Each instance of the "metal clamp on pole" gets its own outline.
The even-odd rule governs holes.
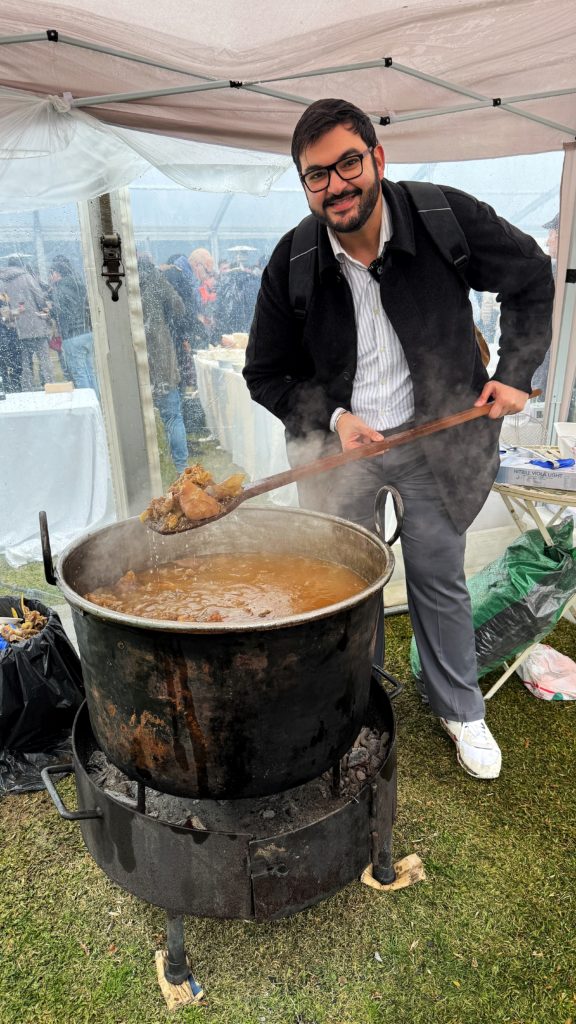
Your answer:
[[[106,284],[111,292],[112,301],[118,301],[118,293],[125,275],[122,259],[121,240],[119,234],[103,234],[100,239],[100,243],[102,248],[103,260],[101,274],[106,280]]]

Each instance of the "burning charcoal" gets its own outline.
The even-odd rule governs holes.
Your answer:
[[[363,728],[358,737],[358,742],[357,744],[359,747],[368,748],[370,741],[370,730]]]
[[[355,767],[362,764],[367,764],[369,757],[369,755],[365,747],[353,748],[349,755],[349,763],[350,767]]]

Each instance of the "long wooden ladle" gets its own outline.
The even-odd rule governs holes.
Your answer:
[[[358,460],[382,454],[396,447],[435,433],[487,415],[491,408],[491,402],[482,406],[476,406],[462,411],[389,436],[380,441],[373,442],[301,465],[291,469],[265,478],[246,487],[236,496],[227,500],[221,512],[215,515],[195,520],[181,519],[175,529],[167,529],[162,522],[156,522],[152,519],[146,519],[145,524],[149,529],[161,534],[166,534],[186,532],[216,521],[229,514],[247,500],[313,475],[318,475]],[[530,394],[530,398],[537,398],[542,392],[537,389]]]

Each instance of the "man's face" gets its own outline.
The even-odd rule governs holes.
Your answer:
[[[333,169],[327,187],[319,192],[311,192],[304,188],[310,210],[318,220],[332,228],[336,233],[347,233],[361,230],[375,211],[381,211],[381,182],[385,164],[383,148],[377,145],[372,154],[368,153],[364,156],[361,175],[351,180],[342,180]],[[320,167],[326,167],[349,155],[363,153],[367,147],[360,136],[350,128],[338,124],[315,143],[305,148],[300,155],[301,173]]]
[[[558,241],[558,230],[553,228],[549,230],[547,241],[547,246],[549,254],[552,259],[557,259]]]

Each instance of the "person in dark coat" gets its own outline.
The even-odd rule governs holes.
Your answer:
[[[199,348],[206,347],[207,341],[204,327],[199,320],[200,306],[197,293],[186,258],[183,254],[176,254],[169,257],[166,263],[159,267],[166,279],[182,299],[185,311],[181,314],[173,314],[170,319],[169,326],[174,343],[180,371],[180,390],[195,386],[195,374],[192,352]]]
[[[176,350],[169,326],[173,319],[184,315],[184,303],[176,291],[145,252],[137,258],[143,317],[153,401],[158,410],[164,426],[171,456],[179,475],[188,465],[188,449],[179,388],[180,374]]]
[[[402,186],[383,179],[385,159],[370,118],[351,103],[328,98],[309,105],[292,135],[292,152],[317,229],[314,285],[305,320],[298,319],[290,302],[289,266],[299,255],[292,252],[293,230],[280,240],[264,272],[248,345],[244,374],[252,397],[285,422],[292,462],[303,461],[335,449],[351,450],[413,425],[490,402],[489,415],[376,457],[357,461],[298,489],[302,505],[343,516],[372,530],[375,494],[384,483],[397,487],[406,509],[401,537],[410,612],[430,707],[455,744],[460,765],[476,778],[496,778],[501,770],[501,752],[485,721],[484,701],[478,685],[471,606],[464,573],[465,531],[485,502],[499,466],[498,437],[503,415],[520,411],[527,401],[532,376],[550,342],[553,283],[550,261],[535,242],[477,199],[449,186],[441,188],[465,235],[469,247],[468,284],[474,290],[498,292],[501,305],[500,359],[489,381],[475,337],[472,311],[465,282],[440,252]]]
[[[93,349],[93,340],[86,288],[80,274],[66,256],[57,256],[52,262],[50,275],[52,286],[51,296],[53,313],[56,319],[62,344],[67,373],[71,378],[75,387],[92,389],[98,397],[99,391],[94,364]]]

